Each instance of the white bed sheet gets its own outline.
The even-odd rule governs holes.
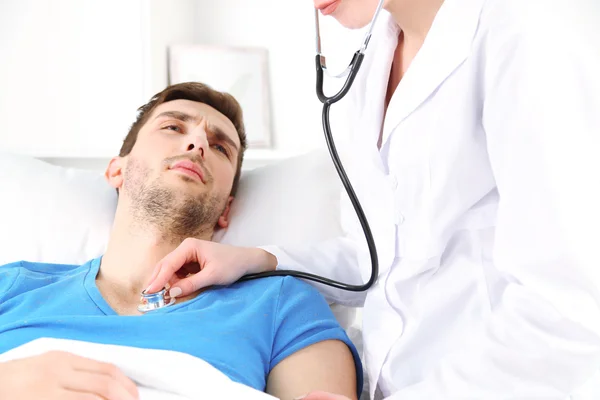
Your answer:
[[[38,355],[54,350],[65,351],[84,357],[113,364],[120,368],[138,387],[141,400],[181,400],[204,399],[236,399],[259,400],[275,400],[275,397],[233,381],[206,362],[195,357],[180,352],[101,344],[71,340],[48,338],[41,338],[25,344],[0,355],[0,362]]]

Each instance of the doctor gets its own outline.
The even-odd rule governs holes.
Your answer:
[[[367,294],[340,291],[318,286],[331,301],[363,307],[364,354],[372,399],[527,398],[562,399],[580,392],[585,399],[600,397],[600,165],[600,6],[592,0],[388,0],[376,25],[360,73],[346,99],[333,106],[346,107],[332,123],[333,135],[349,117],[354,147],[342,159],[370,223],[379,253],[380,276]],[[348,202],[343,202],[345,237],[314,247],[247,249],[200,241],[172,253],[157,265],[149,291],[157,290],[168,281],[175,282],[172,293],[184,295],[208,285],[230,283],[247,273],[276,269],[298,269],[357,284],[369,278],[370,262],[362,231]],[[374,0],[315,0],[315,6],[348,28],[360,28],[369,22],[378,1]],[[178,282],[173,273],[189,261],[198,261],[204,270]],[[311,393],[306,399],[337,399],[325,393]]]

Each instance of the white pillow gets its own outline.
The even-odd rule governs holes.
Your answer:
[[[113,220],[117,199],[116,192],[105,182],[103,172],[56,166],[30,157],[11,154],[0,154],[0,182],[2,189],[0,200],[0,264],[21,260],[78,264],[100,255],[105,251]],[[230,227],[215,234],[215,240],[226,243],[246,246],[314,242],[341,234],[338,203],[340,186],[336,173],[327,153],[323,151],[315,151],[243,173],[238,193],[232,207]]]
[[[103,175],[99,172],[54,166],[47,163],[30,157],[7,154],[0,154],[0,183],[2,190],[0,197],[0,265],[18,260],[79,264],[104,253],[113,220],[116,204],[116,193],[105,181]]]
[[[239,188],[232,206],[230,224],[228,228],[215,234],[215,241],[243,246],[280,245],[317,242],[341,235],[339,201],[341,185],[334,167],[327,152],[319,150],[281,161],[243,173],[240,182]]]

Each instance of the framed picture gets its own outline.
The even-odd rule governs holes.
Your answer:
[[[267,50],[259,48],[243,48],[201,45],[174,45],[169,48],[169,84],[193,81],[202,82],[217,90],[229,93],[237,99],[243,110],[244,120],[249,148],[270,148],[272,144],[270,103],[267,60]]]

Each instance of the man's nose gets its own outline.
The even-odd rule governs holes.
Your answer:
[[[205,127],[199,126],[189,133],[189,134],[186,150],[186,152],[196,152],[200,153],[203,160],[208,149],[208,141],[206,132]]]

